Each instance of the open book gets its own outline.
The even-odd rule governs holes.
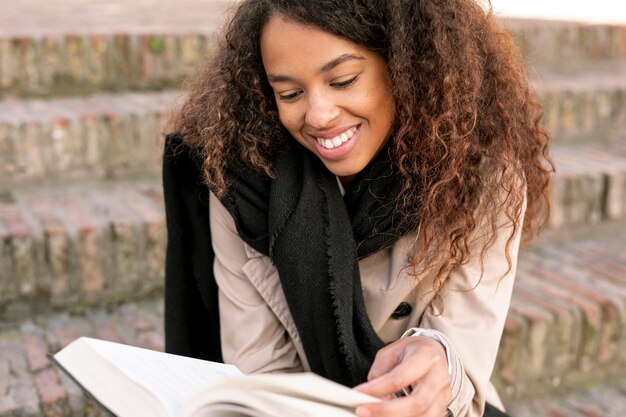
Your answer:
[[[81,337],[73,342],[51,357],[52,361],[66,373],[109,414],[119,417],[300,417],[354,417],[357,404],[380,401],[375,398],[358,392],[311,373],[245,375],[235,366],[189,358],[96,339]]]

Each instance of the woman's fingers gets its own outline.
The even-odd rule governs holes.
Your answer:
[[[405,354],[404,350],[411,342],[408,338],[404,338],[388,345],[379,350],[376,356],[368,374],[368,382],[388,373],[392,369],[399,363],[401,362]]]
[[[368,382],[358,385],[355,389],[373,396],[381,398],[394,394],[416,383],[435,366],[439,366],[447,370],[447,365],[445,351],[439,342],[425,337],[412,337],[399,340],[381,350],[377,355],[368,376]]]
[[[357,416],[364,417],[444,417],[450,397],[449,385],[444,384],[429,376],[423,379],[419,384],[421,389],[415,390],[408,396],[371,404],[364,405],[357,407]]]
[[[377,355],[368,376],[369,381],[356,387],[357,390],[387,400],[380,403],[363,405],[357,409],[357,414],[361,417],[381,417],[385,416],[404,417],[416,416],[425,417],[442,417],[445,413],[450,397],[450,389],[451,379],[448,373],[445,350],[439,342],[425,337],[410,337],[393,343],[380,351]],[[413,391],[409,396],[391,399],[393,394],[409,386],[413,387]]]

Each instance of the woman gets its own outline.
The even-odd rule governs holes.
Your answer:
[[[501,415],[502,404],[489,381],[510,300],[519,244],[540,228],[547,214],[547,192],[551,161],[547,155],[548,137],[539,127],[541,111],[517,65],[510,37],[498,29],[492,17],[471,0],[245,0],[238,4],[225,30],[216,55],[194,86],[173,124],[178,133],[167,137],[164,177],[169,242],[166,277],[166,345],[169,352],[234,363],[245,372],[287,372],[309,370],[385,400],[357,408],[358,416],[464,416]]]

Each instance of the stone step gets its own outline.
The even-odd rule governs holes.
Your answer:
[[[60,98],[52,100],[31,99],[27,100],[11,99],[0,101],[0,190],[34,183],[103,178],[122,178],[135,175],[157,174],[160,166],[163,127],[169,116],[169,109],[174,108],[179,92],[155,92],[106,94],[84,97]]]
[[[575,241],[540,240],[522,252],[519,263],[519,272],[494,374],[494,378],[513,417],[623,417],[626,403],[626,307],[626,223],[613,226],[613,233],[598,239],[583,238]],[[70,309],[54,313],[32,315],[23,320],[12,321],[4,320],[0,332],[0,380],[4,389],[0,391],[0,417],[16,416],[102,416],[92,402],[85,399],[77,387],[48,362],[45,353],[57,351],[78,336],[86,335],[158,350],[163,350],[163,310],[161,296],[144,298],[134,288],[119,277],[107,286],[117,286],[126,295],[96,308]],[[597,381],[606,381],[603,385],[594,385]]]

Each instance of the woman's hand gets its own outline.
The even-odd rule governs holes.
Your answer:
[[[444,417],[451,395],[451,378],[448,372],[448,367],[445,349],[439,342],[430,338],[421,336],[411,336],[399,340],[385,347],[378,352],[368,375],[368,382],[358,385],[355,389],[361,392],[383,399],[382,403],[374,403],[362,405],[357,408],[357,417],[381,417],[385,416],[402,417]],[[394,398],[394,394],[408,387],[412,387],[412,392],[406,397]]]

